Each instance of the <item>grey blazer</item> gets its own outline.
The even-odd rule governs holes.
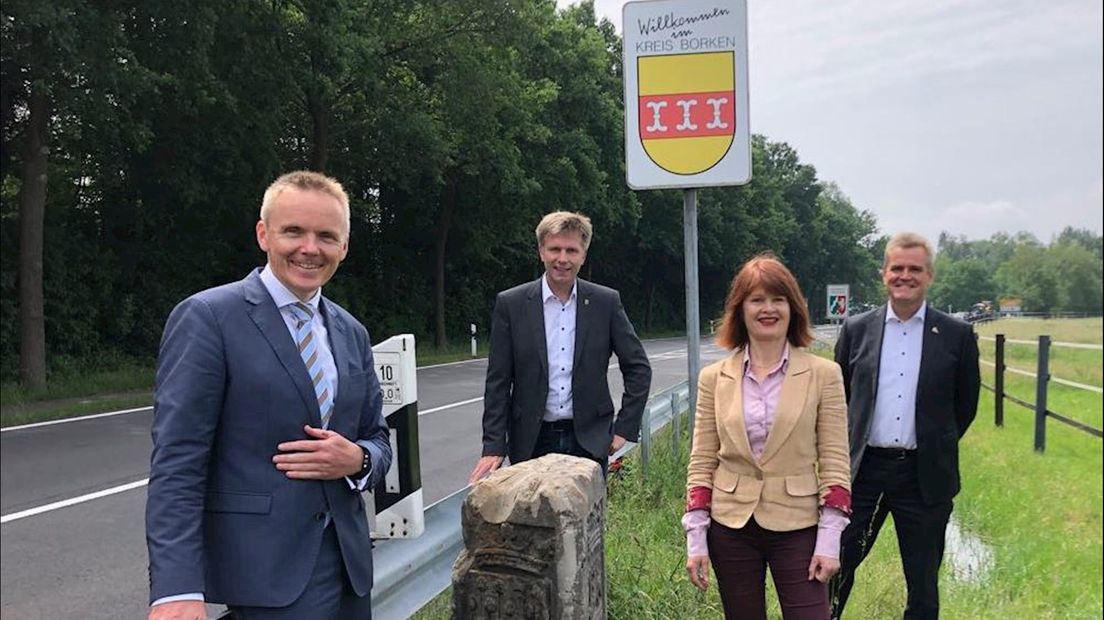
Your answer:
[[[958,443],[976,416],[980,382],[977,345],[972,326],[928,305],[926,312],[915,410],[920,491],[926,504],[950,500],[959,492]],[[835,359],[842,369],[847,397],[852,480],[857,475],[870,431],[878,388],[881,351],[886,314],[886,305],[845,320],[835,347]]]
[[[623,308],[618,291],[577,278],[577,312],[572,387],[575,432],[580,445],[598,459],[607,454],[614,432],[632,442],[638,439],[643,411],[650,388],[651,370],[647,356]],[[545,408],[548,388],[548,369],[541,281],[537,279],[499,293],[494,307],[489,360],[485,388],[483,423],[483,455],[508,456],[512,464],[532,457]],[[624,385],[620,412],[615,416],[607,379],[607,372],[611,353],[617,356]]]

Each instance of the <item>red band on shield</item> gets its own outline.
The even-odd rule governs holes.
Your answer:
[[[735,130],[735,93],[731,91],[644,96],[639,98],[639,114],[640,134],[642,140],[732,135]]]

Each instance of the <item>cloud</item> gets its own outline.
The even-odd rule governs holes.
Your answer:
[[[997,232],[1015,233],[1022,231],[1030,232],[1043,242],[1048,242],[1067,226],[1091,230],[1098,234],[1102,233],[1101,206],[1104,202],[1104,179],[1098,178],[1095,183],[1079,190],[1063,190],[1030,203],[1020,203],[1007,199],[984,201],[969,200],[935,207],[926,207],[915,205],[901,205],[885,211],[890,215],[880,219],[882,231],[888,234],[902,230],[914,230],[935,241],[942,232],[965,236],[970,239],[984,239]],[[931,218],[916,218],[916,212],[933,213]],[[1096,217],[1084,218],[1083,213],[1094,210]]]

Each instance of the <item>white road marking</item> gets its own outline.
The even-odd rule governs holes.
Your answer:
[[[135,408],[97,414],[48,421],[28,424],[8,427],[0,428],[0,432],[4,432],[29,429],[71,422],[81,421],[93,419],[140,412],[152,410],[152,406]]]
[[[419,416],[425,415],[453,408],[482,401],[484,397],[479,397],[471,399],[452,403],[418,412]]]
[[[56,502],[10,514],[0,517],[0,524],[6,523],[60,509],[143,487],[148,484],[150,479],[146,478],[135,482]]]

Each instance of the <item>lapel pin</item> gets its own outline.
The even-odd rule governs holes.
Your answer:
[[[585,298],[584,301],[584,305],[589,305],[589,298]]]
[[[936,326],[934,326],[931,328],[931,332],[935,334],[939,334],[940,333],[938,327]]]

